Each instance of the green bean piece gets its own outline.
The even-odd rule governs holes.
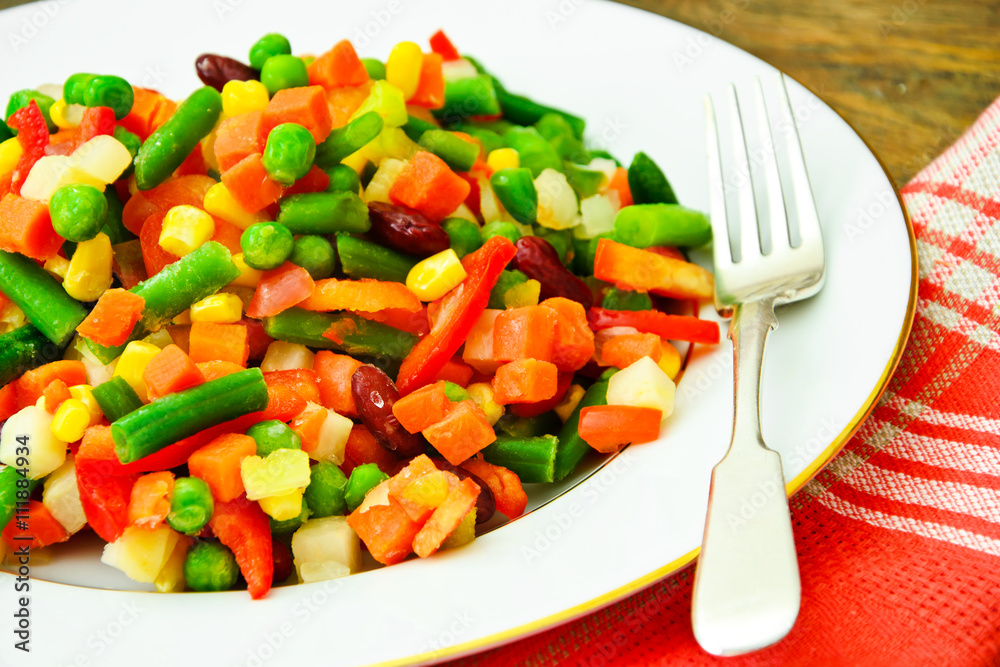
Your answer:
[[[314,163],[322,169],[331,167],[358,150],[376,138],[383,129],[384,121],[377,111],[370,111],[356,118],[343,127],[334,129],[323,142],[317,146]]]
[[[325,237],[313,235],[304,235],[295,240],[292,253],[288,260],[292,263],[305,269],[315,281],[331,277],[336,269],[336,254],[331,244]]]
[[[367,205],[354,192],[343,192],[335,193],[323,192],[294,195],[282,198],[277,222],[285,226],[294,234],[314,234],[329,235],[337,233],[366,233],[371,227]]]
[[[508,290],[518,285],[525,283],[528,279],[525,274],[517,270],[503,270],[498,278],[496,283],[492,289],[487,307],[491,309],[505,309],[506,307],[504,296]]]
[[[534,127],[513,127],[503,135],[504,143],[518,152],[521,168],[529,169],[533,178],[537,178],[544,169],[549,168],[561,171],[563,167],[563,161],[551,144],[541,136]]]
[[[493,120],[469,120],[454,126],[454,129],[463,131],[474,136],[474,132],[482,130],[492,132],[502,139],[502,135],[508,130],[517,125],[507,120],[499,119]]]
[[[585,164],[590,162],[591,156],[580,140],[570,136],[559,136],[549,141],[550,145],[554,148],[557,154],[565,161]]]
[[[271,517],[269,517],[270,530],[272,535],[276,536],[287,535],[296,531],[311,515],[311,511],[304,498],[302,504],[302,509],[299,515],[290,519],[278,521]]]
[[[643,152],[639,152],[635,156],[628,170],[628,183],[635,204],[676,204],[678,201],[666,177],[662,171],[650,157]]]
[[[467,172],[473,167],[479,155],[479,146],[463,139],[449,131],[437,129],[427,130],[422,134],[418,143],[432,153],[438,156],[453,170],[457,172]]]
[[[586,124],[584,119],[564,111],[540,104],[526,97],[510,93],[494,78],[494,83],[498,100],[503,113],[504,118],[520,125],[532,125],[540,120],[546,114],[553,113],[562,116],[570,125],[576,138],[582,139]]]
[[[213,498],[209,487],[205,481],[196,477],[181,477],[175,481],[173,492],[171,497],[170,510],[166,519],[168,525],[175,530],[186,535],[194,535],[201,531],[210,520],[214,510]]]
[[[1,143],[13,137],[14,135],[12,131],[3,119],[0,119],[0,143]]]
[[[221,93],[206,85],[192,93],[175,111],[173,115],[144,142],[134,160],[136,183],[140,190],[150,190],[165,181],[184,161],[202,139],[212,131],[222,111]]]
[[[602,377],[589,388],[558,434],[558,447],[556,453],[554,475],[555,481],[560,481],[573,472],[579,463],[592,448],[579,436],[578,429],[581,410],[585,407],[607,405],[607,397],[608,381]]]
[[[57,280],[33,260],[23,255],[0,250],[0,291],[21,309],[35,328],[53,343],[61,347],[65,346],[73,336],[76,328],[87,315],[87,309],[67,294]]]
[[[372,58],[363,58],[361,61],[365,68],[369,76],[373,80],[384,80],[386,75],[385,65],[379,60]]]
[[[290,55],[292,52],[290,42],[285,36],[278,33],[268,33],[263,36],[252,45],[249,54],[250,66],[255,69],[261,70],[269,58],[278,55]]]
[[[503,138],[498,132],[488,129],[469,124],[462,124],[458,129],[468,134],[482,143],[484,151],[488,154],[493,151],[504,147]]]
[[[551,112],[547,112],[533,124],[540,134],[547,140],[551,140],[559,136],[567,136],[576,138],[575,130],[566,118],[559,114]]]
[[[107,107],[113,110],[116,120],[121,120],[126,117],[131,110],[134,103],[134,92],[132,86],[123,78],[111,75],[98,75],[91,78],[84,90],[83,97],[83,104],[88,107]]]
[[[277,420],[265,420],[252,426],[246,431],[246,435],[254,439],[257,445],[257,456],[265,457],[272,452],[281,449],[302,449],[301,437],[296,433],[284,422]]]
[[[419,118],[410,115],[407,122],[401,127],[411,140],[418,143],[422,135],[427,131],[440,129],[437,125]]]
[[[290,186],[308,173],[313,164],[316,152],[315,140],[309,130],[297,123],[282,123],[272,129],[268,136],[262,158],[262,162],[266,172],[275,181],[285,186]]]
[[[490,185],[504,207],[516,221],[526,224],[532,224],[537,218],[538,194],[533,180],[532,171],[524,167],[502,169],[494,173],[490,179]]]
[[[269,57],[261,69],[260,80],[265,86],[271,96],[283,89],[309,86],[309,79],[306,65],[301,58],[291,55],[282,54]]]
[[[339,256],[342,269],[349,277],[357,279],[367,278],[405,283],[408,272],[418,263],[419,259],[362,239],[345,235],[338,235],[336,239],[337,252]]]
[[[91,73],[76,73],[67,78],[63,87],[63,97],[67,104],[83,104],[85,92],[90,82],[96,75]]]
[[[263,222],[252,225],[243,231],[240,240],[240,244],[246,264],[252,268],[264,271],[279,268],[292,254],[295,241],[291,231],[283,225],[275,222]]]
[[[434,116],[441,119],[449,125],[459,123],[473,116],[487,116],[500,114],[501,109],[493,80],[487,75],[480,75],[473,77],[445,82],[445,101],[443,107],[432,112]]]
[[[345,495],[348,483],[348,479],[337,465],[329,461],[321,461],[310,468],[310,482],[305,491],[304,498],[313,516],[319,518],[345,514],[347,510]]]
[[[123,205],[119,197],[115,188],[111,187],[106,189],[103,195],[105,199],[108,211],[105,223],[100,231],[106,234],[109,238],[113,246],[122,243],[133,240],[137,238],[133,233],[124,227],[123,218]]]
[[[463,218],[447,218],[442,223],[442,227],[449,236],[452,248],[460,258],[480,248],[483,242],[479,225],[473,221]]]
[[[515,244],[522,236],[521,232],[514,223],[503,221],[494,221],[483,226],[480,231],[484,243],[494,236],[502,236],[508,239]]]
[[[4,334],[0,335],[0,386],[5,385],[19,378],[24,372],[50,361],[54,361],[61,357],[62,353],[61,347],[53,345],[36,327],[30,324],[25,324],[20,327]]]
[[[375,463],[368,463],[355,467],[352,471],[344,495],[348,510],[352,512],[360,506],[368,492],[380,483],[388,479],[388,475],[380,470]]]
[[[210,427],[267,407],[268,395],[262,372],[257,367],[231,374],[179,392],[167,395],[139,408],[115,421],[111,427],[116,453],[121,463],[129,463],[154,453],[168,445]]]
[[[16,513],[18,493],[22,493],[23,499],[27,499],[41,481],[23,477],[15,466],[6,466],[0,472],[0,530],[6,527]]]
[[[408,354],[417,340],[416,336],[404,331],[348,313],[320,313],[293,307],[263,321],[265,332],[273,338],[307,346],[340,351],[352,355],[368,356],[400,361]],[[324,336],[329,331],[337,340]]]
[[[48,127],[50,133],[56,132],[59,128],[51,121],[50,108],[56,102],[53,98],[36,90],[30,89],[25,89],[13,93],[9,99],[5,113],[4,118],[8,120],[15,113],[19,110],[29,105],[33,99],[36,103]]]
[[[361,179],[357,172],[352,168],[343,164],[337,164],[326,169],[325,172],[329,179],[329,184],[325,192],[337,193],[335,192],[352,192],[355,194],[360,194],[361,186]]]
[[[555,466],[559,439],[553,435],[543,435],[535,437],[520,438],[502,434],[492,443],[482,450],[483,457],[487,462],[504,467],[517,474],[523,483],[549,483],[555,481]]]
[[[80,242],[92,239],[99,233],[105,224],[108,214],[108,203],[103,192],[91,185],[75,184],[61,187],[54,192],[49,203],[50,214],[54,230],[62,237],[73,242]]]
[[[637,204],[622,208],[615,217],[615,234],[618,241],[624,244],[640,248],[660,246],[697,247],[708,243],[712,237],[710,221],[703,213],[675,204]]]
[[[235,557],[229,548],[217,542],[198,541],[188,550],[183,567],[183,571],[186,586],[192,590],[200,592],[216,592],[229,590],[236,584],[239,574],[239,569]]]
[[[581,166],[570,161],[564,161],[563,166],[563,171],[566,176],[568,182],[575,192],[580,200],[590,197],[597,194],[605,179],[604,173],[596,170],[592,170]]]
[[[105,417],[112,423],[141,407],[143,402],[124,378],[120,376],[116,376],[94,387],[92,392]]]
[[[647,293],[638,292],[614,287],[609,287],[605,293],[601,305],[602,308],[609,310],[636,311],[651,310],[653,306],[651,299]]]
[[[518,417],[510,413],[504,414],[496,424],[495,429],[498,435],[506,435],[515,438],[532,438],[547,435],[555,435],[560,431],[563,425],[562,421],[554,411],[549,411],[538,416],[527,418]]]

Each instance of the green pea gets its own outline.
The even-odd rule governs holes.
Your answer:
[[[504,297],[508,290],[518,285],[525,283],[528,279],[525,274],[517,270],[502,270],[494,286],[491,291],[489,301],[487,307],[491,309],[505,309],[506,305]]]
[[[347,510],[347,504],[345,498],[345,493],[348,483],[348,479],[338,466],[328,461],[321,461],[310,468],[310,482],[305,491],[304,498],[311,512],[313,517],[320,518],[345,514]]]
[[[278,55],[290,55],[292,52],[289,40],[283,35],[276,33],[269,33],[257,40],[250,49],[249,56],[250,64],[254,69],[261,70],[269,58]]]
[[[253,225],[245,230],[241,236],[240,243],[246,264],[252,268],[260,270],[269,270],[281,266],[290,256],[293,250],[294,240],[292,233],[283,225],[273,222],[261,222]]]
[[[272,96],[280,90],[290,88],[309,86],[309,79],[306,65],[300,58],[289,55],[274,55],[265,62],[261,71],[260,81],[264,84],[268,91]]]
[[[84,91],[83,104],[89,107],[110,107],[114,112],[116,120],[122,120],[131,111],[134,101],[134,92],[132,86],[123,78],[111,75],[99,75],[92,78]]]
[[[9,99],[4,118],[8,119],[19,110],[29,105],[32,100],[36,102],[42,115],[46,122],[50,133],[57,131],[58,129],[52,121],[50,115],[50,108],[56,102],[53,98],[38,91],[30,89],[25,89],[13,93]]]
[[[276,420],[266,420],[252,426],[245,432],[257,443],[257,455],[263,457],[279,449],[295,449],[300,450],[302,446],[301,439],[286,423]]]
[[[324,236],[312,235],[304,235],[295,240],[292,253],[288,260],[292,263],[305,269],[315,281],[331,277],[336,269],[336,254],[331,243]]]
[[[85,92],[90,82],[96,75],[89,73],[76,73],[67,78],[63,87],[63,97],[68,104],[83,104],[84,100]]]
[[[355,467],[352,471],[346,488],[345,497],[348,509],[353,512],[363,501],[368,492],[383,481],[389,479],[388,475],[383,472],[373,462]]]
[[[514,219],[526,224],[530,224],[536,221],[538,197],[531,171],[525,167],[501,169],[491,176],[490,185],[504,207]]]
[[[354,169],[346,165],[339,164],[325,170],[330,180],[327,192],[352,192],[355,194],[360,194],[361,184],[360,176]]]
[[[273,128],[268,136],[262,158],[263,165],[270,178],[283,185],[289,186],[307,174],[312,166],[316,152],[316,145],[312,134],[302,125],[295,123],[283,123]]]
[[[211,492],[206,482],[196,477],[183,477],[176,480],[171,498],[170,511],[167,517],[167,522],[170,527],[184,534],[193,535],[201,531],[211,518],[214,510],[214,504]]]
[[[385,65],[379,60],[372,58],[363,58],[361,61],[367,71],[370,78],[374,80],[384,80],[386,75]]]
[[[53,227],[58,234],[69,241],[80,242],[92,239],[100,232],[108,216],[108,203],[102,191],[90,185],[76,184],[60,187],[52,196],[49,206]]]
[[[269,517],[270,528],[272,535],[286,535],[292,533],[300,527],[311,515],[310,509],[304,498],[302,504],[302,509],[299,515],[290,519],[279,521]]]
[[[183,567],[184,576],[187,587],[194,591],[207,592],[223,591],[228,590],[234,586],[239,576],[239,569],[233,554],[228,548],[220,543],[199,541],[188,550]]]
[[[523,236],[513,223],[502,221],[494,221],[483,226],[481,230],[482,239],[484,243],[494,236],[502,236],[508,238],[511,242],[515,243]]]
[[[480,229],[478,224],[464,218],[447,218],[442,223],[442,227],[449,236],[452,248],[460,258],[480,248],[483,242]]]

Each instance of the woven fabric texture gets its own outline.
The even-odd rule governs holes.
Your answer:
[[[803,587],[802,613],[788,637],[775,646],[745,657],[718,659],[703,652],[693,638],[689,618],[693,571],[691,567],[625,600],[576,621],[510,645],[457,661],[455,665],[687,665],[724,664],[730,667],[774,665],[932,666],[1000,665],[1000,99],[957,142],[901,190],[916,233],[920,277],[915,325],[899,368],[872,415],[834,461],[791,502]]]

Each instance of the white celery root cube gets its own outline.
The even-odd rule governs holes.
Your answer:
[[[300,580],[305,583],[330,579],[355,573],[360,569],[361,561],[360,540],[343,516],[334,516],[324,518],[307,520],[292,536],[292,550],[297,573]]]
[[[25,467],[18,464],[18,458],[27,458],[28,477],[32,479],[40,479],[60,467],[66,459],[67,451],[67,444],[53,435],[51,429],[52,416],[40,407],[33,405],[24,408],[10,417],[3,425],[0,435],[0,462],[20,468]],[[27,447],[27,455],[18,450]]]
[[[607,405],[617,405],[652,408],[661,410],[665,419],[673,412],[675,384],[658,365],[649,356],[640,359],[611,377],[607,392]]]
[[[65,462],[46,478],[44,485],[43,504],[53,516],[66,530],[71,535],[82,529],[86,523],[86,517],[80,499],[77,484],[75,462],[72,455],[68,455]]]
[[[122,571],[130,578],[140,583],[154,583],[158,575],[167,563],[174,551],[180,536],[165,524],[151,530],[136,526],[129,526],[116,541],[105,546],[101,561]]]

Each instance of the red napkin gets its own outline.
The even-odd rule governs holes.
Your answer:
[[[904,357],[878,407],[830,466],[791,501],[803,589],[801,615],[788,637],[775,646],[745,657],[718,659],[702,651],[692,635],[689,616],[694,569],[689,568],[613,606],[531,638],[460,661],[460,665],[697,665],[723,663],[729,667],[756,665],[1000,665],[1000,303],[1000,99],[985,112],[964,136],[901,190],[916,232],[920,274],[916,319]]]

